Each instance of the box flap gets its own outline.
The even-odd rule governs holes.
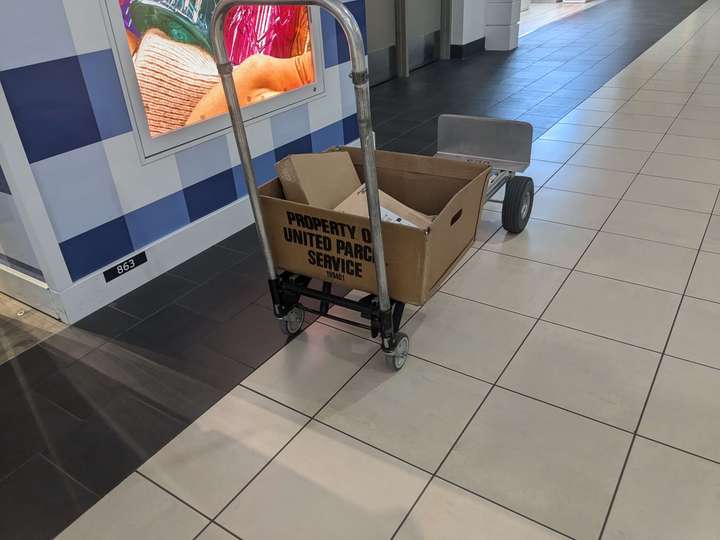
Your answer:
[[[413,209],[404,204],[382,191],[379,191],[379,195],[381,211],[381,218],[383,221],[392,222],[425,230],[430,227],[432,223],[432,218]],[[369,217],[366,186],[363,184],[351,194],[348,198],[335,208],[336,211],[346,213],[367,217]]]
[[[357,172],[347,152],[326,152],[328,153],[290,155],[277,163],[276,168],[279,174],[285,196],[288,200],[309,205],[320,208],[330,209],[334,208],[344,200],[356,189],[361,185]]]
[[[477,177],[490,169],[489,163],[469,163],[426,156],[418,156],[377,151],[378,186],[389,195],[410,207],[427,215],[436,215],[446,207],[450,200],[470,182]],[[362,165],[362,154],[353,149],[348,149],[349,153],[359,170],[359,174],[364,177]]]

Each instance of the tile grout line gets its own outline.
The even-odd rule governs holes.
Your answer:
[[[546,319],[540,319],[545,323],[587,334],[593,336],[625,345],[644,350],[657,353],[660,352],[643,346],[637,345],[614,338],[595,333]],[[509,313],[527,318],[536,319],[534,317],[505,308],[499,307],[472,299],[448,293],[444,291],[438,291],[440,293],[460,299],[472,302]]]
[[[598,538],[602,539],[610,517],[625,472],[636,440],[638,436],[642,421],[659,374],[674,330],[674,328],[682,308],[686,293],[690,283],[700,252],[698,248],[690,275],[687,280],[685,290],[676,310],[663,350],[645,399],[641,413],[635,428],[633,434],[628,450],[606,514],[600,534]],[[709,228],[709,221],[703,236],[703,242]],[[720,193],[716,198],[716,204],[720,197]]]
[[[375,356],[380,349],[378,344],[378,350],[372,353],[369,357],[350,377],[337,391],[333,393],[313,415],[309,417],[306,413],[301,413],[304,417],[308,418],[304,425],[270,458],[252,477],[240,490],[212,519],[213,523],[254,481],[290,444],[297,437],[315,420],[317,416],[350,382]],[[257,394],[265,396],[259,392],[252,390]],[[286,408],[288,406],[283,404]]]
[[[600,274],[579,269],[574,269],[575,272],[611,280],[628,284],[635,285],[645,288],[676,295],[680,295],[683,293],[641,283],[635,282],[611,276]],[[547,266],[561,270],[571,270],[573,267],[568,267],[528,258],[499,251],[483,248],[482,252],[495,254],[533,263]],[[695,249],[684,246],[670,245],[671,246],[681,248],[690,251]],[[627,237],[650,242],[654,241],[633,237]],[[613,233],[604,233],[607,234],[615,234]],[[625,236],[623,235],[615,235],[618,236]]]
[[[358,370],[359,371],[355,373],[355,375],[351,376],[351,380],[361,369],[362,370],[364,366],[365,365],[368,363],[366,361],[366,364],[363,365],[363,367],[362,367]],[[304,428],[305,427],[309,424],[307,423],[306,422],[305,426],[304,426],[298,431],[298,435]],[[460,269],[461,267],[462,269],[462,266],[458,268],[453,274],[453,275],[459,271]],[[466,261],[467,262],[462,265],[465,266],[463,265],[467,263],[468,262]],[[496,309],[500,309],[502,308],[498,308]],[[288,406],[286,405],[285,405],[286,407]],[[319,409],[322,410],[322,409],[323,408]],[[271,458],[274,459],[274,458],[275,457]],[[430,146],[429,144],[428,147]],[[370,361],[369,359],[368,362]],[[230,251],[232,251],[231,249]],[[367,444],[366,442],[365,444]],[[542,77],[541,76],[541,78],[542,78]],[[497,231],[496,230],[496,232],[497,232]],[[597,235],[596,234],[596,236],[597,236]],[[228,249],[229,249],[229,248],[228,247]],[[413,316],[414,316],[414,315],[413,314]],[[528,334],[529,334],[529,333],[528,332]],[[606,339],[607,339],[607,338],[606,337]],[[371,358],[372,360],[372,357]],[[506,365],[506,367],[507,367],[507,366]],[[349,381],[348,380],[348,382],[349,382]],[[347,384],[347,383],[346,382],[346,384]],[[502,389],[502,386],[501,387]],[[341,389],[342,389],[342,388],[341,387]],[[331,399],[332,401],[332,398]],[[324,409],[324,406],[323,407]],[[317,413],[316,412],[316,414],[317,414]],[[297,434],[296,433],[296,435],[297,435]],[[251,481],[252,481],[252,480],[251,479]],[[248,484],[249,484],[249,483],[248,482]],[[482,497],[482,496],[481,495],[481,497]]]
[[[472,495],[489,502],[511,513],[542,527],[542,528],[556,533],[571,540],[575,540],[574,538],[535,519],[529,516],[519,512],[480,493],[474,491],[470,489],[438,475],[437,475],[432,479],[436,478]],[[431,480],[418,498],[418,502],[425,491],[432,481]],[[397,530],[389,540],[393,540],[400,529]]]
[[[716,371],[720,371],[720,367],[715,366],[701,362],[692,360],[671,354],[665,353],[664,357],[667,357],[683,362],[707,368]],[[690,296],[686,296],[686,298],[697,299]]]
[[[664,447],[669,448],[676,451],[689,456],[696,458],[715,464],[720,465],[720,461],[680,448],[667,443],[642,434],[638,433],[637,438],[643,439],[657,444]]]
[[[142,472],[138,468],[125,478],[131,478],[132,474],[136,474],[176,500],[184,506],[198,514],[212,523],[212,518],[183,499],[159,483],[149,476]]]
[[[409,510],[392,536],[391,540],[395,538],[434,478],[437,476],[440,470],[451,454],[469,427],[477,416],[483,405],[488,399],[510,365],[539,323],[542,317],[553,302],[564,285],[572,274],[572,269],[567,275],[560,286],[555,292],[538,318],[536,318],[530,330],[515,350],[489,390],[454,442],[427,484]],[[583,256],[586,253],[592,243],[592,240],[583,252]],[[490,240],[484,242],[480,249]],[[595,237],[600,233],[596,230]]]
[[[484,404],[490,396],[504,374],[525,343],[547,311],[572,274],[582,258],[587,252],[602,228],[602,225],[599,230],[595,231],[593,239],[584,250],[578,261],[569,272],[540,315],[536,320],[528,333],[517,348],[509,360],[472,416],[463,429],[438,467],[428,483],[407,513],[391,538],[394,539],[430,484],[447,460],[470,425],[474,420]],[[605,220],[603,226],[609,219],[612,214],[619,204],[620,199]],[[586,145],[581,145],[575,153],[576,153]],[[629,190],[631,183],[628,187],[623,195]],[[487,241],[482,244],[481,250],[487,242]],[[650,158],[651,153],[646,160]],[[572,159],[572,155],[568,160]]]
[[[691,271],[686,283],[683,295],[677,308],[665,342],[663,350],[645,399],[642,410],[635,429],[613,493],[610,502],[598,539],[602,539],[611,515],[619,490],[625,472],[646,410],[656,381],[658,376],[676,323],[685,298],[685,294],[688,288],[701,251],[701,248],[710,226],[711,220],[709,219],[704,232],[703,237],[697,250]],[[720,13],[720,9],[717,9],[693,34],[693,35],[685,41],[678,51],[694,38],[700,30],[706,26],[713,17]],[[720,192],[716,197],[716,206],[720,198]],[[663,66],[667,65],[669,59]]]
[[[32,456],[26,463],[32,459],[37,456],[58,471],[65,477],[69,480],[80,486],[94,496],[96,500],[93,506],[104,496],[91,489],[83,483],[67,472],[65,469],[49,459],[41,452],[38,452]],[[85,510],[88,511],[93,507],[92,506]]]

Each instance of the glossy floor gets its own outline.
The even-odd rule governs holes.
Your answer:
[[[517,52],[431,66],[408,82],[393,82],[375,89],[377,113],[387,148],[432,151],[425,126],[441,103],[474,105],[505,86],[476,84],[491,73],[548,89],[529,88],[521,109],[517,96],[507,108],[540,124],[531,171],[538,189],[533,220],[524,234],[513,236],[501,231],[496,204],[485,210],[476,243],[438,295],[407,318],[404,329],[412,338],[410,361],[401,373],[388,372],[375,342],[320,320],[289,344],[279,333],[268,307],[262,267],[251,229],[231,238],[74,327],[63,330],[0,367],[0,538],[87,538],[257,539],[620,538],[717,538],[720,472],[720,361],[720,294],[716,277],[720,271],[720,161],[715,153],[720,139],[720,0],[656,2],[631,27],[607,24],[644,0],[610,0],[531,34]],[[569,63],[576,79],[546,75]],[[579,52],[581,41],[605,35],[606,47],[594,42]],[[433,77],[439,88],[432,95],[425,91]],[[427,120],[412,125],[412,113]]]
[[[595,7],[606,0],[591,0],[590,2],[584,3],[530,3],[529,8],[521,13],[520,22],[520,28],[519,32],[521,37],[531,33],[553,22],[575,14],[581,11]]]

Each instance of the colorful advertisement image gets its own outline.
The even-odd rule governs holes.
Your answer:
[[[151,136],[155,137],[227,113],[227,105],[212,52],[210,31],[212,14],[219,0],[119,0],[128,44],[134,65]],[[227,51],[234,68],[233,77],[238,97],[242,106],[247,106],[315,82],[308,11],[306,7],[290,6],[238,6],[230,11],[225,23],[224,33]]]

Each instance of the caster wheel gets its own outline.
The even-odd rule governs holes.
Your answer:
[[[506,185],[506,192],[502,210],[502,223],[504,228],[509,232],[518,234],[524,230],[529,220],[532,210],[534,198],[534,184],[532,179],[528,177],[518,176],[509,181]]]
[[[402,333],[397,333],[396,336],[397,342],[395,350],[385,355],[387,364],[389,368],[395,371],[401,370],[405,365],[409,351],[409,340],[408,336]]]
[[[284,318],[280,320],[280,328],[283,333],[289,336],[296,336],[302,329],[305,317],[305,313],[303,309],[297,307],[293,307]]]

